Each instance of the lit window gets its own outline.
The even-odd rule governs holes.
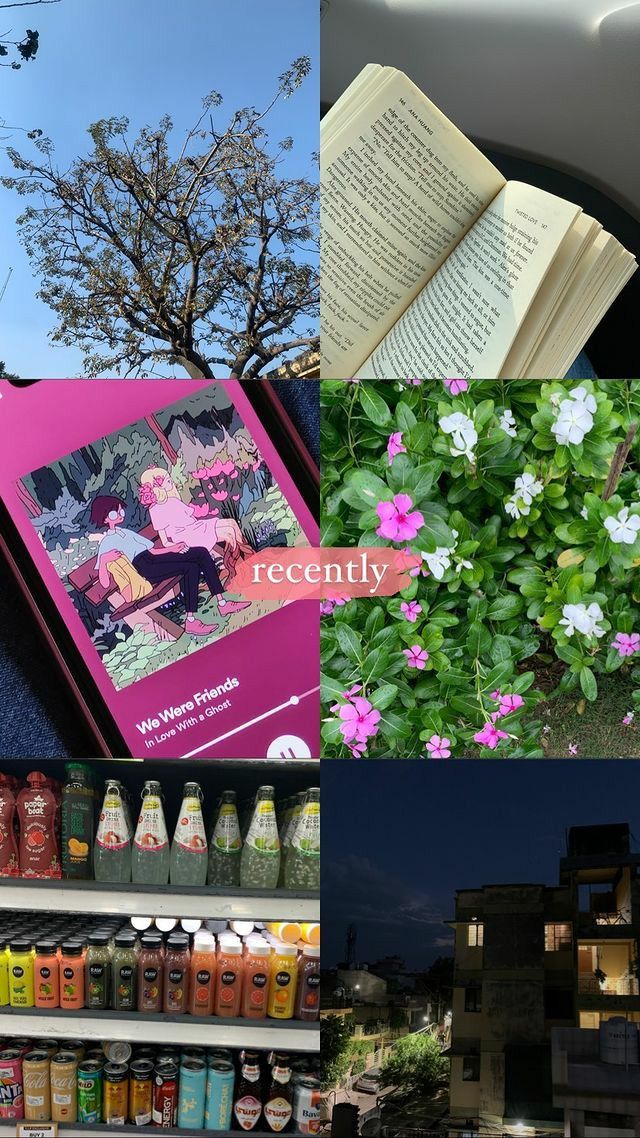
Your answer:
[[[558,952],[572,947],[572,928],[571,924],[545,924],[545,952]]]
[[[484,925],[479,923],[473,923],[468,926],[468,947],[483,947],[484,931]]]

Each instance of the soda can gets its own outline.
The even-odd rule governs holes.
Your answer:
[[[52,1040],[47,1038],[35,1040],[33,1044],[32,1050],[41,1051],[46,1051],[50,1058],[60,1050],[60,1045],[57,1040]]]
[[[166,1060],[155,1065],[152,1117],[154,1125],[163,1128],[170,1128],[176,1126],[178,1103],[178,1085],[179,1073],[178,1066],[173,1062]]]
[[[298,1081],[295,1087],[293,1113],[294,1122],[297,1133],[305,1135],[314,1135],[319,1133],[320,1127],[320,1084],[318,1080],[309,1078]]]
[[[180,1070],[179,1102],[178,1109],[178,1127],[182,1129],[197,1130],[203,1128],[204,1124],[207,1078],[207,1065],[205,1061],[199,1058],[186,1058],[181,1065]]]
[[[52,1121],[65,1123],[65,1124],[77,1122],[77,1075],[78,1061],[74,1052],[70,1052],[65,1050],[57,1053],[51,1060],[50,1072],[51,1094],[51,1115]]]
[[[153,1103],[153,1082],[154,1064],[152,1059],[135,1059],[130,1066],[129,1122],[137,1126],[150,1126],[152,1121]]]
[[[28,1120],[37,1122],[49,1120],[51,1116],[50,1087],[50,1058],[47,1050],[33,1050],[24,1057],[23,1064],[24,1117]]]
[[[235,1070],[232,1062],[221,1059],[209,1061],[207,1076],[206,1102],[205,1109],[205,1128],[212,1131],[227,1131],[231,1130],[233,1108],[235,1075]]]
[[[132,1055],[132,1047],[128,1042],[115,1041],[103,1043],[103,1049],[104,1055],[109,1063],[120,1064],[128,1064]]]
[[[191,1059],[191,1058],[204,1060],[206,1064],[207,1054],[205,1047],[193,1046],[187,1046],[182,1049],[181,1056],[181,1063],[186,1059]]]
[[[80,1040],[72,1039],[64,1042],[64,1051],[74,1053],[79,1064],[85,1057],[86,1051],[84,1042]]]
[[[221,1061],[226,1062],[233,1062],[233,1054],[230,1049],[214,1048],[212,1049],[208,1049],[207,1054],[207,1058],[209,1067],[213,1063]]]
[[[0,1119],[24,1119],[23,1063],[23,1057],[21,1051],[15,1048],[8,1048],[0,1052]]]
[[[125,1125],[128,1117],[129,1070],[126,1064],[107,1063],[103,1069],[103,1122],[108,1125]]]
[[[25,1037],[20,1037],[8,1041],[5,1049],[16,1050],[20,1051],[23,1056],[34,1049],[32,1041]]]
[[[99,1124],[102,1120],[103,1076],[103,1068],[100,1063],[90,1060],[85,1060],[78,1066],[78,1122],[82,1124]]]

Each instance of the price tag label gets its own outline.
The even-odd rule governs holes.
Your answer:
[[[53,1122],[45,1123],[32,1123],[18,1122],[16,1133],[16,1138],[58,1138],[58,1124]]]

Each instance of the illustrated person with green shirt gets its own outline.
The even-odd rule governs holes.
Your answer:
[[[205,623],[197,617],[200,578],[203,577],[212,595],[217,597],[220,615],[225,616],[248,607],[249,603],[226,600],[217,567],[210,552],[202,547],[189,547],[182,543],[158,547],[147,538],[123,525],[126,515],[126,504],[118,496],[100,495],[95,498],[91,507],[91,524],[108,530],[98,546],[97,567],[100,584],[107,589],[111,583],[109,564],[121,556],[125,556],[144,579],[154,585],[174,576],[180,577],[187,610],[185,631],[191,635],[204,636],[218,631],[219,625]]]

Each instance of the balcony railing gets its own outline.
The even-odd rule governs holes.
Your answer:
[[[636,996],[640,994],[640,986],[637,979],[627,976],[623,977],[607,977],[606,981],[600,982],[596,977],[584,977],[579,979],[578,991],[582,995],[621,996]]]

